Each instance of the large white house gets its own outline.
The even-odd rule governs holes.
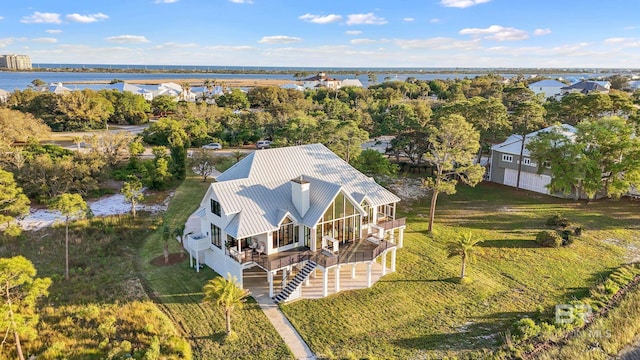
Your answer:
[[[542,94],[546,98],[559,96],[562,92],[562,88],[567,86],[566,84],[559,81],[555,80],[546,79],[529,84],[528,88],[537,95]]]
[[[339,275],[341,267],[352,266],[354,277],[356,265],[366,265],[366,285],[372,286],[372,267],[378,258],[382,264],[382,276],[387,272],[387,255],[390,254],[390,271],[396,271],[396,249],[402,247],[405,219],[395,219],[396,204],[400,199],[370,178],[361,173],[321,144],[259,150],[254,152],[217,177],[217,182],[211,184],[198,209],[192,216],[200,219],[200,233],[189,235],[186,247],[194,261],[205,264],[220,274],[230,274],[237,277],[241,285],[245,269],[257,267],[263,270],[269,286],[269,294],[276,302],[285,301],[303,295],[302,283],[309,284],[309,276],[322,275],[322,296],[328,296],[328,271],[335,270],[334,283],[335,292],[340,291]],[[274,279],[284,279],[277,295],[274,291]]]

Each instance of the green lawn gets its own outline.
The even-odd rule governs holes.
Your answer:
[[[399,208],[400,216],[408,216],[404,248],[398,252],[397,272],[386,276],[370,289],[342,293],[320,300],[303,300],[282,307],[283,311],[316,353],[327,357],[436,358],[473,352],[485,352],[501,345],[503,332],[518,318],[536,313],[540,306],[550,310],[555,304],[586,296],[591,285],[620,265],[631,260],[632,247],[640,245],[640,203],[627,201],[599,201],[591,204],[577,203],[492,184],[482,184],[475,188],[460,187],[457,195],[440,197],[433,236],[426,233],[429,201],[404,202]],[[545,220],[558,211],[586,230],[570,247],[555,249],[538,247],[533,239],[538,231],[545,229]],[[485,240],[476,251],[476,259],[467,270],[473,280],[471,284],[458,284],[454,279],[459,273],[460,259],[446,259],[445,242],[469,230]]]
[[[225,322],[222,312],[210,306],[202,304],[202,288],[207,281],[217,275],[207,267],[198,273],[189,267],[188,259],[181,263],[165,267],[152,266],[149,260],[162,255],[163,242],[158,231],[147,238],[141,250],[140,267],[148,286],[163,309],[178,327],[191,344],[195,359],[287,359],[292,357],[288,349],[255,301],[251,297],[243,310],[235,310],[232,324],[239,337],[237,341],[230,343],[224,341]],[[177,190],[164,217],[171,228],[184,223],[188,217],[196,210],[209,184],[203,183],[200,178],[193,176],[183,182]],[[179,243],[172,241],[172,252],[179,252]]]

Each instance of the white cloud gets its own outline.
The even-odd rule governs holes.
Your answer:
[[[363,24],[372,25],[379,25],[386,24],[387,20],[383,18],[375,16],[373,13],[368,13],[366,14],[352,14],[348,15],[348,19],[346,23],[348,25],[359,25]]]
[[[230,2],[238,4],[253,4],[253,1],[251,0],[229,0]]]
[[[199,46],[195,43],[184,43],[166,42],[166,43],[152,47],[155,49],[176,49],[189,48],[193,48]]]
[[[433,18],[428,21],[431,23],[435,23],[433,24],[440,23],[441,23],[441,19],[437,18]]]
[[[7,46],[12,44],[14,40],[13,38],[0,38],[0,48],[3,48]]]
[[[362,31],[356,30],[352,30],[348,31],[345,31],[345,34],[348,35],[358,35],[362,34]]]
[[[44,31],[50,34],[58,34],[63,32],[62,30],[58,29],[49,29]]]
[[[275,36],[264,36],[260,41],[259,39],[258,43],[273,44],[285,44],[294,43],[302,41],[302,38],[298,37],[294,37],[281,35],[277,35]]]
[[[164,4],[175,3],[179,1],[180,0],[155,0],[154,3],[157,4]]]
[[[209,46],[204,49],[216,51],[249,51],[257,49],[255,47],[243,45],[244,46],[232,46],[222,45],[219,45],[215,46]]]
[[[415,21],[415,19],[411,17],[406,17],[402,20],[406,22],[411,22]]]
[[[633,38],[628,38],[618,37],[616,38],[608,38],[603,41],[605,44],[610,45],[614,45],[618,47],[625,48],[636,47],[640,47],[640,40]]]
[[[75,13],[71,14],[67,14],[65,18],[69,21],[83,23],[90,23],[99,21],[104,20],[109,18],[109,16],[102,13],[91,14],[87,15],[83,15]]]
[[[334,14],[327,15],[325,16],[315,15],[307,13],[307,14],[300,16],[299,15],[299,19],[309,22],[315,23],[318,24],[327,24],[337,22],[341,20],[342,20],[342,16]]]
[[[350,43],[355,45],[360,44],[366,44],[375,43],[378,41],[371,39],[362,38],[360,39],[352,39],[350,42]]]
[[[59,24],[62,22],[60,18],[60,14],[54,13],[42,13],[35,11],[32,15],[23,17],[20,22],[28,24],[43,23],[50,23]]]
[[[2,16],[0,16],[0,20],[3,20],[5,18]]]
[[[551,29],[547,28],[543,29],[540,28],[536,29],[535,29],[533,33],[535,36],[539,36],[551,34],[552,33]]]
[[[132,35],[119,35],[121,36],[117,36],[107,37],[106,40],[112,42],[130,44],[146,43],[150,41],[144,36]]]
[[[465,8],[480,4],[488,2],[492,0],[441,0],[440,3],[442,6],[446,7]]]
[[[460,50],[474,50],[480,48],[479,39],[473,40],[461,40],[444,37],[435,37],[437,38],[419,39],[397,39],[394,41],[401,49],[420,49],[443,50],[455,49]]]
[[[498,41],[505,41],[522,40],[526,39],[530,36],[526,31],[510,27],[505,27],[498,25],[492,25],[487,28],[466,28],[459,31],[459,34],[464,35],[470,35],[476,37],[481,37],[487,39]]]
[[[43,43],[57,43],[57,39],[55,38],[46,37],[42,37],[40,38],[35,38],[31,39],[32,42]]]

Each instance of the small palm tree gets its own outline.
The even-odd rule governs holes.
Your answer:
[[[223,310],[226,320],[226,330],[227,336],[232,335],[231,320],[232,311],[236,308],[241,308],[249,295],[249,291],[243,289],[238,286],[236,277],[228,273],[227,278],[219,277],[209,280],[203,289],[204,295],[203,302],[211,304],[215,303],[217,305]]]
[[[448,258],[459,256],[462,258],[462,265],[460,279],[465,279],[466,264],[467,260],[471,258],[474,248],[474,246],[483,241],[479,239],[475,239],[471,233],[466,233],[468,234],[461,235],[458,240],[450,241],[447,245]]]

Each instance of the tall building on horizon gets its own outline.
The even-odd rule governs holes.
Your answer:
[[[0,68],[4,68],[12,70],[28,70],[32,69],[32,64],[29,55],[19,55],[13,54],[11,55],[0,55]]]

